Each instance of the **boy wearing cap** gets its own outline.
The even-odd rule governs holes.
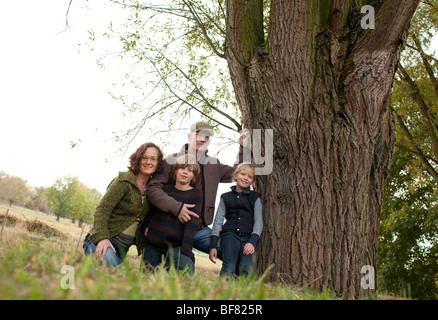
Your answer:
[[[241,143],[238,155],[238,160],[233,167],[221,163],[218,159],[207,154],[207,149],[210,142],[210,137],[214,135],[213,128],[208,123],[200,121],[193,124],[188,135],[189,143],[183,145],[180,151],[169,156],[163,160],[163,170],[152,178],[148,184],[147,195],[149,202],[164,212],[168,212],[178,217],[181,222],[185,223],[191,219],[191,216],[197,217],[197,215],[189,210],[194,206],[187,204],[181,203],[170,197],[162,190],[163,186],[167,184],[171,178],[171,167],[177,157],[186,154],[195,156],[202,171],[193,185],[203,191],[203,202],[201,214],[201,222],[194,240],[194,247],[208,254],[209,252],[211,229],[208,227],[213,221],[215,209],[215,202],[219,183],[224,183],[231,182],[234,170],[243,158],[243,139],[240,139]]]

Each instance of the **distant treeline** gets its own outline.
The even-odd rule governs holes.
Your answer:
[[[90,222],[93,220],[94,211],[102,196],[100,192],[95,189],[91,189],[81,182],[75,177],[68,176],[57,179],[53,185],[49,187],[31,187],[26,181],[19,177],[7,175],[4,171],[0,171],[0,201],[13,205],[20,206],[47,213],[51,213],[61,217],[65,217]]]

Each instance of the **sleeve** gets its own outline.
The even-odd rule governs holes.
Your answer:
[[[164,185],[168,183],[171,172],[171,165],[164,159],[162,164],[162,168],[161,172],[156,174],[148,183],[146,192],[147,196],[149,202],[163,212],[167,212],[177,216],[181,210],[183,204],[167,194],[163,189]]]
[[[108,222],[111,214],[113,210],[125,195],[124,183],[117,178],[115,178],[110,184],[106,192],[97,206],[95,212],[94,216],[93,229],[92,235],[90,235],[90,240],[96,244],[103,239],[109,239],[110,235],[108,227]]]
[[[223,198],[221,197],[220,201],[215,217],[212,229],[210,246],[210,250],[217,247],[217,243],[219,239],[220,232],[222,228],[225,218],[226,207]]]
[[[181,249],[181,253],[189,257],[192,261],[196,261],[192,250],[193,246],[194,238],[198,229],[198,227],[201,221],[200,217],[200,213],[202,208],[202,191],[199,189],[195,189],[194,197],[193,201],[190,202],[197,205],[192,209],[199,217],[192,217],[185,225]]]
[[[249,242],[250,243],[254,245],[255,248],[262,232],[263,228],[262,207],[260,196],[256,201],[254,205],[254,222],[253,229]]]

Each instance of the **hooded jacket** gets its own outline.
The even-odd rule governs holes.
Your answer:
[[[142,253],[144,245],[144,237],[142,227],[143,222],[149,210],[149,204],[146,197],[143,204],[141,193],[137,186],[135,174],[129,170],[125,172],[120,172],[118,176],[109,185],[105,194],[102,198],[95,211],[93,227],[90,231],[90,240],[95,244],[104,239],[109,239],[119,234],[129,226],[134,223],[138,217],[140,220],[139,226],[136,231],[135,243],[139,255]]]

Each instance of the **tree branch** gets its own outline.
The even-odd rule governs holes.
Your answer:
[[[376,18],[375,25],[375,29],[368,29],[363,32],[359,41],[359,45],[361,49],[367,52],[381,50],[385,51],[390,50],[394,50],[400,46],[400,40],[408,29],[410,22],[420,1],[421,0],[386,0],[381,2],[381,6],[375,14]]]
[[[68,6],[66,13],[65,22],[66,28],[64,29],[68,29],[69,27],[68,17],[69,15],[70,10],[73,0],[70,0]]]
[[[154,11],[160,13],[165,13],[184,18],[190,20],[190,12],[186,10],[179,8],[169,6],[169,7],[157,5],[141,5],[137,2],[136,4],[126,4],[126,3],[115,0],[109,0],[114,3],[122,6],[126,8],[133,8],[143,10],[149,10]]]
[[[431,114],[424,100],[418,87],[412,79],[404,68],[400,62],[399,67],[399,71],[403,80],[408,84],[412,91],[412,97],[417,104],[425,122],[426,127],[429,135],[431,139],[435,155],[438,155],[438,140],[433,123],[433,119],[431,119]]]
[[[436,96],[438,97],[438,82],[435,76],[432,68],[423,50],[420,42],[415,34],[414,33],[411,35],[413,39],[416,46],[416,50],[420,55],[427,72],[432,83],[435,91]]]
[[[438,160],[434,159],[434,158],[424,154],[425,153],[420,152],[400,143],[396,143],[395,146],[399,148],[403,149],[418,156],[422,156],[423,157],[429,161],[431,161],[436,164],[438,165]]]
[[[229,120],[236,126],[237,130],[237,131],[241,131],[242,129],[241,125],[233,118],[228,114],[219,109],[211,104],[208,100],[202,93],[197,85],[184,71],[171,61],[167,58],[163,57],[172,64],[175,68],[177,70],[193,85],[194,89],[194,90],[208,106],[211,109],[225,117]],[[232,130],[236,130],[232,128],[221,123],[215,119],[207,115],[196,108],[191,104],[188,103],[191,107],[200,112],[211,119]]]
[[[431,165],[427,159],[427,158],[415,142],[414,139],[400,116],[396,111],[390,104],[389,107],[392,111],[395,116],[398,123],[404,136],[407,138],[414,152],[419,158],[422,163],[426,169],[433,178],[438,185],[438,174],[434,168]]]
[[[185,103],[189,106],[194,110],[213,121],[224,127],[234,131],[242,131],[242,126],[235,119],[228,114],[214,106],[210,103],[208,99],[204,96],[199,88],[195,82],[178,66],[172,61],[166,57],[162,54],[161,50],[157,49],[162,58],[169,62],[173,66],[174,70],[176,70],[185,78],[191,83],[194,89],[188,96],[189,97],[195,92],[204,103],[212,110],[220,114],[232,122],[237,128],[233,128],[223,123],[204,112],[191,103],[189,102],[187,98],[183,98],[178,95],[170,84],[166,81],[165,76],[161,72],[156,65],[154,61],[148,57],[146,58],[152,65],[165,85],[175,97],[177,97],[180,101]]]
[[[212,41],[208,34],[203,22],[201,20],[199,16],[189,2],[183,0],[183,1],[188,7],[193,17],[205,38],[209,46],[218,57],[225,59],[225,55],[224,53],[220,53]]]

